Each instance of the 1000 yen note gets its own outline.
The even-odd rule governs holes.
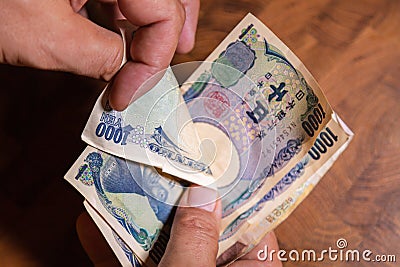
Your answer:
[[[312,146],[320,132],[331,119],[332,110],[316,81],[296,56],[264,25],[250,13],[245,17],[194,73],[189,78],[182,88],[186,102],[199,136],[211,139],[222,132],[233,144],[235,156],[231,165],[235,167],[234,176],[229,180],[216,181],[223,202],[223,217],[228,223],[255,203],[255,196],[260,190],[262,195],[272,188],[284,174],[291,170],[304,156]]]
[[[260,210],[261,206],[270,205],[265,202],[265,200],[271,201],[275,197],[278,192],[280,193],[299,183],[302,183],[302,180],[306,179],[318,170],[326,161],[330,160],[335,153],[351,140],[353,134],[347,130],[343,123],[339,123],[334,112],[332,118],[320,132],[314,144],[303,157],[303,158],[296,162],[296,165],[286,173],[279,172],[274,175],[276,182],[272,187],[268,187],[264,186],[254,194],[252,201],[252,205],[245,211],[238,210],[223,219],[221,225],[224,228],[236,221],[237,219],[232,219],[234,214],[237,218],[244,214],[248,214],[247,219],[250,219],[249,210],[255,212]]]
[[[110,226],[125,242],[128,246],[146,266],[156,266],[160,258],[160,253],[151,253],[155,250],[164,250],[165,243],[158,242],[158,247],[154,248],[157,239],[162,235],[162,240],[168,240],[170,217],[173,207],[179,199],[183,191],[182,187],[176,182],[160,175],[153,167],[124,160],[88,146],[68,172],[65,177],[86,199],[90,204],[104,219]]]
[[[338,122],[348,136],[347,140],[335,151],[331,157],[322,164],[318,170],[314,170],[314,173],[298,186],[294,187],[280,195],[274,202],[269,205],[264,207],[262,211],[248,223],[246,231],[241,231],[240,235],[230,238],[230,247],[224,250],[223,254],[219,256],[218,263],[222,264],[226,264],[247,253],[253,249],[261,240],[266,234],[274,229],[290,215],[295,209],[309,194],[333,164],[342,152],[346,149],[352,138],[353,134],[349,128],[344,124],[336,114],[333,114],[333,119]]]
[[[142,87],[153,88],[130,105],[126,110],[119,112],[111,109],[106,99],[107,89],[98,99],[82,134],[82,139],[90,145],[116,156],[140,163],[160,168],[165,172],[197,184],[206,185],[214,182],[209,166],[201,161],[200,141],[191,122],[191,118],[183,101],[178,84],[170,68],[163,72],[159,73],[146,82]]]
[[[326,172],[337,158],[344,150],[348,145],[352,138],[353,134],[342,121],[333,113],[332,119],[320,133],[315,143],[305,156],[286,174],[267,192],[262,196],[257,195],[254,199],[253,205],[249,209],[237,216],[234,220],[222,222],[223,231],[220,237],[220,251],[219,255],[227,250],[239,240],[243,240],[244,236],[253,236],[253,242],[247,241],[246,245],[254,244],[262,238],[260,231],[265,234],[277,226],[305,197],[313,187]],[[252,229],[266,219],[271,223],[263,232],[260,227],[255,233]],[[289,203],[285,209],[281,209],[277,212],[273,211],[283,203]],[[292,203],[284,202],[290,197],[297,200]],[[307,184],[308,191],[298,189],[303,187]],[[299,191],[304,192],[304,196],[298,194]]]

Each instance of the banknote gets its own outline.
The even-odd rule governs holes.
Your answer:
[[[152,89],[129,106],[126,110],[119,112],[111,109],[106,99],[107,89],[99,97],[82,134],[82,139],[90,145],[117,156],[129,159],[129,160],[160,168],[165,172],[198,184],[205,185],[215,182],[209,165],[201,161],[202,152],[200,148],[200,141],[193,126],[191,128],[191,118],[184,103],[176,80],[171,70],[167,69],[151,78],[143,87],[151,87]]]
[[[261,240],[266,234],[272,230],[289,216],[294,210],[308,195],[327,171],[336,159],[343,151],[347,146],[349,142],[343,146],[340,149],[336,151],[332,158],[325,163],[321,168],[298,187],[291,190],[279,199],[282,201],[273,207],[272,204],[268,210],[269,213],[259,214],[259,218],[256,218],[257,222],[248,226],[245,231],[242,231],[233,244],[220,255],[218,259],[218,265],[224,265],[228,264],[236,259],[252,250]]]
[[[334,112],[332,119],[320,133],[317,139],[312,147],[305,156],[268,191],[262,198],[258,198],[251,207],[229,223],[227,226],[221,225],[222,232],[220,238],[220,252],[226,254],[221,257],[225,260],[229,259],[229,251],[234,249],[237,253],[238,243],[242,246],[246,245],[247,250],[243,249],[243,253],[247,252],[267,233],[272,230],[291,213],[294,209],[308,194],[332,165],[348,145],[353,137],[353,134]],[[264,222],[261,227],[260,221]],[[235,254],[230,256],[239,256]]]
[[[327,124],[325,128],[321,130],[314,144],[303,157],[290,171],[282,175],[276,174],[279,179],[264,195],[260,196],[258,193],[255,197],[256,203],[253,202],[249,209],[242,213],[233,220],[229,221],[225,219],[222,223],[223,228],[227,227],[226,233],[233,232],[238,226],[238,218],[243,218],[239,221],[243,222],[244,217],[248,221],[260,211],[262,207],[266,206],[267,202],[273,200],[277,194],[279,194],[292,187],[296,188],[296,184],[305,182],[302,180],[306,179],[316,172],[325,162],[331,160],[335,152],[352,140],[352,133],[345,130],[336,118],[336,114],[332,113],[332,119]]]
[[[86,200],[102,217],[126,244],[146,266],[157,266],[162,254],[159,252],[164,250],[168,239],[171,222],[172,211],[183,192],[182,188],[177,181],[164,177],[153,167],[126,160],[88,146],[64,177],[69,182],[84,196]]]
[[[117,234],[108,224],[94,208],[86,201],[84,201],[84,206],[91,217],[100,230],[104,237],[116,256],[123,267],[141,267],[142,265],[137,257],[134,253],[129,247]]]
[[[301,62],[268,28],[252,15],[248,14],[190,77],[182,87],[183,95],[200,138],[211,138],[221,132],[231,140],[237,157],[233,157],[237,169],[231,179],[216,183],[222,197],[223,209],[223,221],[225,225],[229,223],[253,204],[253,199],[262,198],[279,180],[283,175],[289,171],[300,161],[313,145],[319,133],[330,120],[333,112],[318,84]]]
[[[142,96],[122,112],[112,110],[107,99],[108,92],[106,87],[98,99],[82,134],[82,139],[89,144],[117,156],[126,158],[130,160],[160,168],[165,172],[197,184],[206,185],[214,182],[209,166],[201,157],[205,152],[200,150],[199,140],[191,124],[191,118],[183,101],[178,84],[171,70],[169,68],[154,75],[143,84],[135,93]],[[132,38],[138,27],[125,20],[117,20],[116,23],[122,36],[124,52],[121,67],[125,64],[128,58],[128,48],[131,44]]]

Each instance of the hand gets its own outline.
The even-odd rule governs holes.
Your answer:
[[[219,228],[221,217],[221,201],[212,201],[217,197],[216,192],[209,189],[195,189],[191,188],[182,198],[180,204],[176,212],[169,241],[164,255],[159,265],[161,267],[167,267],[172,266],[176,267],[199,266],[211,267],[216,266],[216,258],[218,250]],[[77,224],[77,229],[82,244],[95,266],[119,266],[118,262],[97,228],[85,212],[79,218]],[[267,245],[269,249],[279,250],[277,240],[273,232],[269,232],[262,240],[257,247],[230,265],[230,267],[253,267],[260,266],[279,267],[283,264],[275,258],[271,261],[259,261],[257,258],[258,251]],[[209,204],[200,206],[198,205],[210,201]]]
[[[203,187],[191,187],[182,197],[181,201],[176,213],[171,231],[170,238],[164,255],[159,265],[161,267],[167,267],[172,266],[176,267],[199,266],[216,266],[216,260],[218,249],[218,244],[221,215],[221,201],[214,201],[217,197],[217,192]],[[275,236],[272,232],[265,236],[257,247],[230,265],[230,267],[253,267],[260,266],[279,267],[283,265],[275,258],[273,262],[269,261],[265,262],[257,259],[257,252],[267,244],[269,248],[278,251],[278,244]],[[209,202],[207,205],[198,205]]]
[[[77,13],[88,0],[14,0],[12,1],[0,1],[0,63],[26,66],[43,69],[65,71],[101,79],[108,81],[119,71],[123,56],[123,45],[119,35],[95,24]],[[184,53],[190,51],[193,46],[199,7],[199,0],[166,0],[160,1],[140,0],[103,0],[101,2],[106,3],[118,13],[123,15],[133,24],[139,27],[129,49],[131,60],[126,63],[115,78],[110,95],[110,103],[116,110],[122,110],[128,105],[135,92],[142,83],[152,75],[167,67],[170,63],[175,51]]]

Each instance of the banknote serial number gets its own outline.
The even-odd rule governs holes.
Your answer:
[[[266,218],[266,219],[269,223],[273,223],[275,221],[284,214],[285,214],[285,211],[294,203],[294,199],[291,197],[289,197],[281,204],[272,211]]]

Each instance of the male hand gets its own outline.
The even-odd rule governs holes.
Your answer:
[[[78,13],[88,0],[13,0],[11,1],[0,1],[0,63],[26,66],[43,69],[65,71],[109,81],[119,71],[123,56],[123,44],[119,35],[97,25]],[[128,105],[132,97],[141,84],[152,75],[167,67],[170,63],[175,51],[183,53],[190,51],[193,46],[199,7],[199,0],[103,0],[99,2],[106,3],[129,20],[133,24],[139,27],[129,48],[130,59],[123,67],[115,78],[110,94],[110,103],[116,110],[122,110]]]

